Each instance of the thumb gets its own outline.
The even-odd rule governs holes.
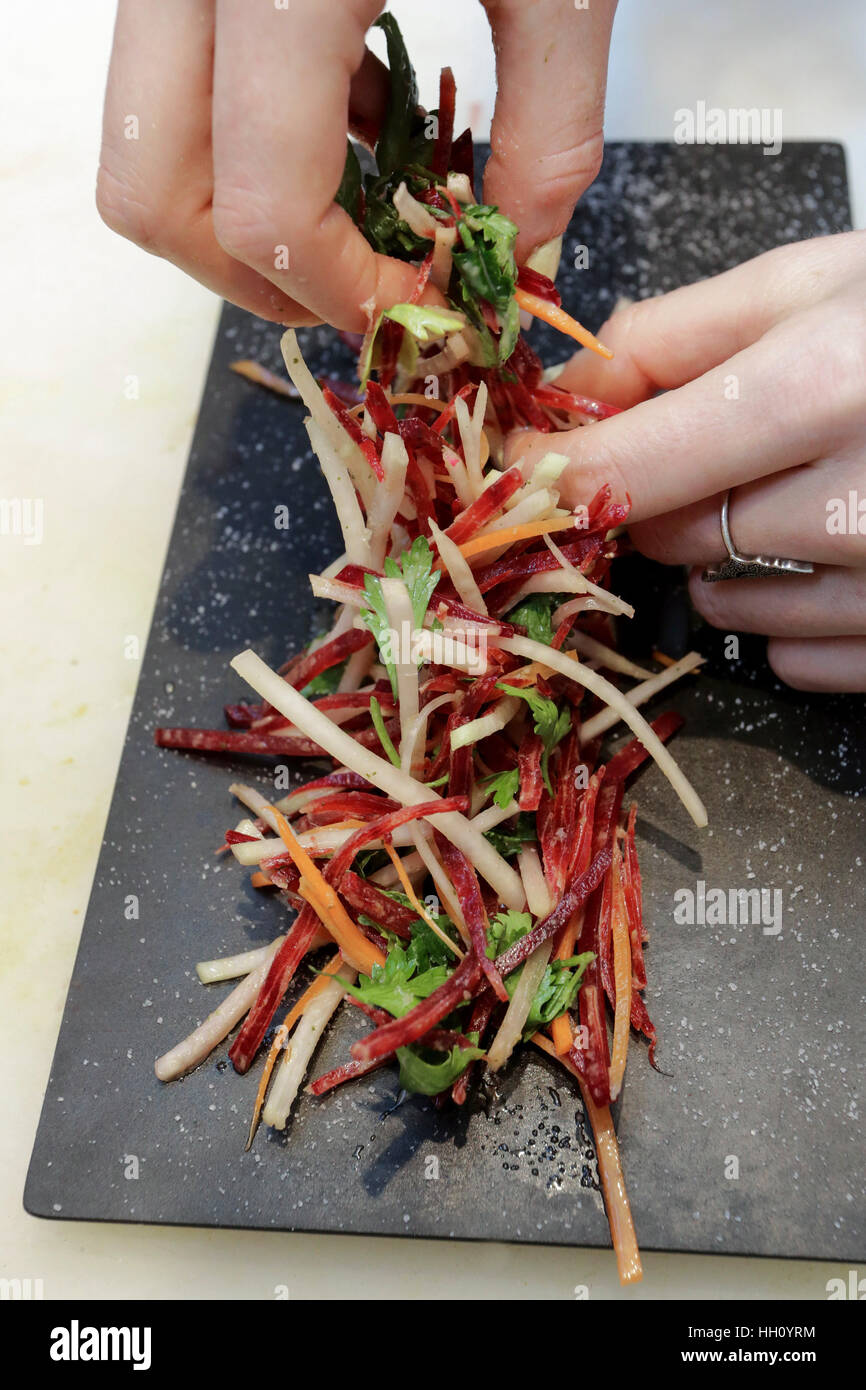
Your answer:
[[[603,121],[608,55],[616,0],[596,0],[582,9],[572,0],[482,0],[491,25],[496,61],[498,90],[491,132],[492,153],[484,175],[484,202],[497,204],[521,229],[515,253],[520,264],[535,250],[565,231],[577,200],[594,179],[600,167],[603,149]]]

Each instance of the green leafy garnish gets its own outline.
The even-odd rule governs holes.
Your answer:
[[[551,753],[571,729],[571,714],[567,707],[560,711],[553,700],[540,694],[532,687],[516,687],[500,682],[497,687],[509,694],[523,699],[529,704],[534,720],[534,731],[542,739],[543,749],[541,764],[542,774],[548,793],[553,795],[549,774],[549,758]]]
[[[530,914],[511,910],[499,912],[490,922],[487,934],[487,957],[494,959],[508,949],[518,940],[532,929],[532,918]]]
[[[386,667],[395,701],[397,697],[397,673],[391,650],[390,626],[380,580],[377,576],[364,573],[364,590],[368,606],[360,608],[360,618],[372,633],[377,643],[382,664]]]
[[[566,959],[553,961],[548,964],[532,1003],[523,1031],[524,1041],[540,1028],[544,1027],[573,1005],[579,991],[586,968],[594,958],[592,951]],[[505,978],[505,987],[510,997],[514,994],[523,966]]]
[[[345,986],[360,1001],[385,1010],[395,1017],[402,1017],[447,980],[457,963],[457,958],[426,922],[417,918],[410,928],[411,938],[410,942],[394,939],[383,966],[374,966],[371,976],[360,975],[357,984]],[[456,929],[447,917],[439,916],[435,919],[442,930],[456,940]],[[401,894],[389,893],[391,897],[408,907],[410,901]]]
[[[411,136],[418,106],[418,94],[416,76],[398,25],[393,15],[384,12],[374,23],[385,32],[389,72],[389,93],[386,111],[376,147],[376,157],[380,175],[390,175],[411,161]]]
[[[554,594],[535,594],[527,597],[508,613],[508,621],[525,627],[529,638],[551,646],[555,634],[552,623],[552,612],[564,601],[562,596]]]
[[[492,792],[494,803],[501,808],[506,808],[517,795],[519,786],[519,772],[518,768],[503,771],[485,779],[483,785]]]
[[[451,1087],[472,1061],[483,1056],[483,1051],[477,1046],[478,1033],[467,1034],[474,1045],[469,1048],[455,1044],[449,1053],[435,1053],[416,1044],[397,1049],[397,1055],[400,1065],[399,1082],[406,1091],[432,1096]],[[438,1061],[427,1060],[433,1055],[442,1059]]]
[[[465,290],[463,301],[477,328],[485,327],[483,316],[474,301],[484,299],[493,307],[499,318],[501,331],[497,355],[499,363],[505,362],[514,350],[519,333],[519,310],[514,296],[517,280],[514,246],[518,230],[515,224],[495,207],[480,205],[471,205],[464,208],[457,225],[463,250],[453,252],[453,262]]]
[[[423,625],[430,600],[441,576],[440,571],[433,571],[433,555],[426,537],[418,536],[407,551],[403,552],[397,561],[390,557],[385,559],[384,568],[387,577],[402,578],[406,585],[411,601],[415,626],[420,629]]]
[[[401,350],[400,363],[409,376],[413,374],[418,355],[418,343],[425,345],[437,337],[444,337],[466,326],[465,316],[455,310],[446,310],[432,306],[400,303],[381,313],[372,332],[368,335],[364,354],[359,363],[359,378],[364,388],[377,359],[376,350],[380,328],[385,318],[400,324],[406,331]]]
[[[335,201],[356,221],[358,216],[362,183],[362,174],[360,164],[354,147],[351,142],[347,139],[347,150],[343,173],[340,185],[335,196]]]
[[[503,857],[508,858],[518,854],[523,845],[537,840],[534,815],[529,812],[521,812],[514,821],[503,826],[498,826],[484,833],[487,840]]]
[[[371,696],[370,703],[371,718],[382,746],[391,763],[397,767],[401,766],[400,758],[387,730],[379,701],[375,696]]]

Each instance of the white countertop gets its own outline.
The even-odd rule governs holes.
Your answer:
[[[45,539],[38,545],[0,535],[4,717],[0,726],[3,964],[0,1007],[6,1038],[0,1122],[0,1276],[42,1279],[45,1297],[273,1297],[278,1285],[297,1298],[470,1296],[567,1299],[583,1283],[595,1298],[620,1294],[610,1253],[495,1245],[474,1247],[469,1278],[448,1243],[45,1222],[24,1214],[21,1193],[137,677],[138,663],[124,658],[125,637],[146,637],[219,309],[216,298],[172,268],[114,237],[99,223],[93,204],[101,103],[114,9],[108,0],[77,6],[46,0],[36,6],[6,7],[2,18],[0,124],[5,136],[0,256],[6,329],[0,341],[0,495],[43,499]],[[858,208],[866,190],[865,36],[860,0],[837,0],[828,32],[827,13],[799,0],[726,3],[717,19],[685,0],[624,1],[617,21],[608,131],[610,137],[670,138],[674,109],[703,97],[715,105],[782,106],[788,138],[842,138],[848,143]],[[645,1281],[626,1298],[822,1298],[834,1265],[652,1254],[645,1258]],[[439,64],[450,61],[482,136],[494,93],[485,19],[463,0],[422,7],[401,0],[393,5],[419,63],[422,93],[432,97]],[[124,395],[128,376],[139,377],[139,400]],[[687,50],[688,90],[677,85]]]

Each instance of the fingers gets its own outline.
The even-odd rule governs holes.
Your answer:
[[[853,232],[778,248],[710,279],[617,309],[598,336],[615,354],[609,363],[586,349],[574,355],[556,382],[565,389],[625,407],[645,399],[658,389],[672,389],[707,372],[752,343],[784,318],[832,297],[859,275],[866,275],[866,232]]]
[[[825,564],[859,567],[866,566],[866,506],[860,512],[858,486],[863,486],[862,458],[853,454],[845,460],[829,460],[784,471],[737,488],[730,502],[730,527],[736,548],[745,555],[762,553]],[[644,555],[667,564],[704,565],[721,561],[727,556],[719,524],[723,494],[719,494],[678,510],[649,519],[630,528],[631,540]]]
[[[565,231],[577,200],[597,175],[602,159],[604,106],[609,42],[617,0],[593,0],[591,5],[578,9],[572,0],[482,0],[491,24],[496,54],[498,91],[491,133],[492,154],[484,176],[484,201],[499,205],[520,227],[516,256],[521,264],[534,249]]]
[[[224,248],[336,327],[362,332],[369,322],[364,303],[378,309],[409,297],[418,272],[395,260],[375,254],[349,216],[333,202],[343,171],[351,78],[364,63],[366,28],[381,8],[378,3],[341,3],[325,23],[319,0],[294,0],[286,10],[267,4],[251,6],[244,0],[217,0],[213,112],[214,154],[214,215],[217,235]]]
[[[570,506],[588,501],[602,484],[610,483],[617,498],[631,497],[633,522],[677,509],[724,490],[827,455],[848,453],[862,427],[862,383],[866,369],[866,314],[857,299],[841,298],[806,310],[776,325],[760,340],[693,381],[600,422],[556,436],[555,447],[571,459],[559,482],[563,498]],[[519,461],[526,472],[551,448],[551,435],[519,432],[509,440],[506,462]]]
[[[214,32],[212,0],[180,0],[144,5],[138,0],[120,0],[106,96],[101,161],[97,187],[97,207],[109,227],[151,252],[172,261],[220,295],[264,317],[296,323],[316,320],[254,269],[229,256],[215,238],[211,213],[212,180],[210,99]]]
[[[818,569],[812,575],[734,580],[706,583],[701,580],[699,570],[693,570],[688,581],[694,606],[712,626],[731,632],[751,632],[787,638],[861,636],[866,624],[866,570],[828,567]]]
[[[768,661],[777,676],[787,684],[803,691],[844,692],[866,692],[866,636],[840,638],[819,638],[804,642],[774,637],[768,644]]]

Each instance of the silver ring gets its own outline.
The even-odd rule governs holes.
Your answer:
[[[720,522],[722,535],[729,558],[719,565],[709,566],[702,573],[702,582],[713,582],[740,578],[771,577],[787,574],[811,574],[815,570],[812,563],[791,559],[757,555],[746,555],[738,551],[731,536],[729,514],[732,489],[728,489],[722,502]]]

